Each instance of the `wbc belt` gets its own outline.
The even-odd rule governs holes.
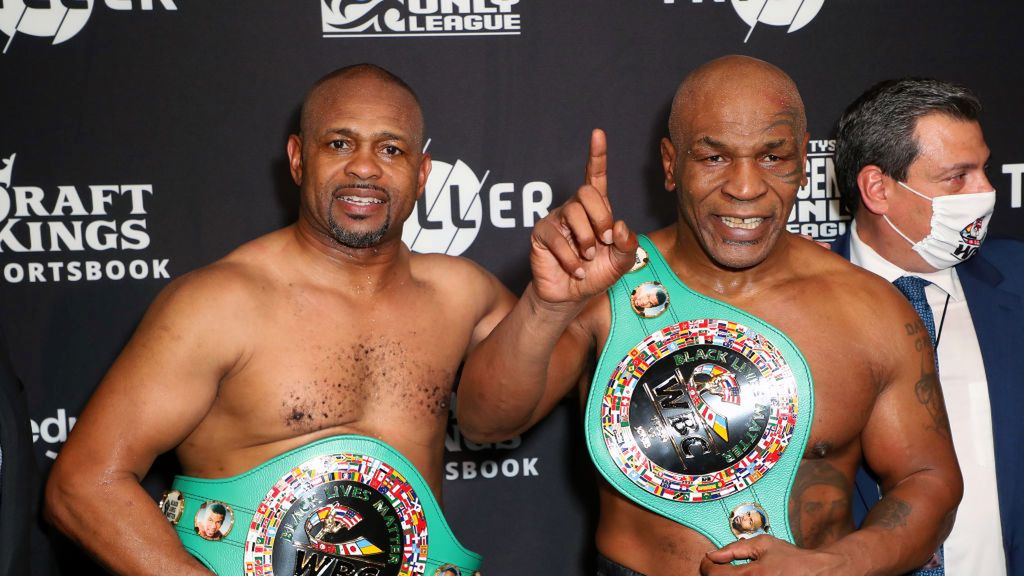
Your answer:
[[[797,348],[784,334],[753,315],[693,291],[677,278],[649,239],[641,235],[635,266],[608,290],[612,314],[611,328],[594,376],[586,406],[585,427],[588,449],[600,473],[615,489],[639,505],[701,533],[719,548],[734,540],[766,533],[793,543],[788,516],[789,494],[807,441],[813,414],[813,390],[809,367]]]
[[[388,444],[369,437],[346,435],[322,439],[288,452],[238,476],[215,480],[178,476],[159,504],[164,514],[174,524],[185,549],[218,575],[313,576],[472,576],[480,566],[480,556],[463,548],[453,535],[425,481],[412,464]]]

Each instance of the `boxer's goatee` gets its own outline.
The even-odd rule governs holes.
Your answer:
[[[378,229],[374,230],[361,232],[343,229],[337,223],[332,214],[329,218],[330,229],[333,238],[341,245],[351,248],[367,248],[375,246],[381,241],[389,229],[390,221],[390,207],[386,219]]]

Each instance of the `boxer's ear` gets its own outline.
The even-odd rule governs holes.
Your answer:
[[[288,139],[286,148],[288,157],[290,173],[296,185],[301,186],[303,173],[302,168],[302,141],[300,135],[291,134]]]
[[[891,181],[877,165],[865,165],[858,174],[857,182],[860,193],[861,201],[865,209],[876,215],[886,214],[888,210],[888,197]]]
[[[661,158],[665,176],[664,185],[665,189],[670,192],[676,190],[676,185],[675,172],[677,168],[676,163],[676,151],[674,146],[669,138],[662,138],[660,145]]]
[[[417,201],[423,194],[432,168],[432,159],[429,153],[424,152],[423,155],[417,178],[417,190],[416,197]]]

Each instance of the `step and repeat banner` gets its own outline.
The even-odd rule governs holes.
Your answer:
[[[413,250],[463,256],[482,264],[518,293],[527,284],[530,227],[580,186],[591,128],[604,127],[610,142],[610,198],[617,212],[640,232],[667,225],[676,214],[672,195],[664,191],[658,149],[674,88],[694,66],[722,54],[739,53],[766,59],[790,73],[801,89],[809,117],[808,181],[789,219],[789,230],[829,241],[846,230],[850,216],[840,209],[833,167],[832,127],[844,106],[867,87],[884,78],[911,75],[954,80],[975,89],[984,105],[983,128],[993,155],[988,175],[999,192],[992,234],[1024,237],[1022,111],[1024,88],[1024,5],[994,0],[330,0],[218,2],[193,0],[0,0],[0,318],[15,369],[27,387],[34,446],[44,476],[84,405],[158,291],[173,278],[220,258],[233,247],[295,220],[298,194],[288,174],[284,141],[297,127],[299,104],[310,83],[333,68],[362,61],[383,65],[412,84],[423,103],[434,166],[422,204],[407,223],[403,237]],[[580,434],[579,398],[569,398],[541,426],[501,444],[477,445],[461,436],[453,413],[445,445],[444,504],[455,532],[467,547],[484,554],[487,575],[592,573],[592,534],[596,516],[595,478]],[[66,541],[53,537],[51,551],[38,550],[35,564],[61,574],[81,573],[91,562]],[[158,495],[177,465],[171,456],[161,459],[144,484]]]

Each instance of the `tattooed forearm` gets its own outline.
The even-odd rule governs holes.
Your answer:
[[[893,497],[885,497],[875,507],[869,515],[868,519],[868,523],[890,530],[906,526],[907,518],[912,510],[911,505],[906,502]]]

